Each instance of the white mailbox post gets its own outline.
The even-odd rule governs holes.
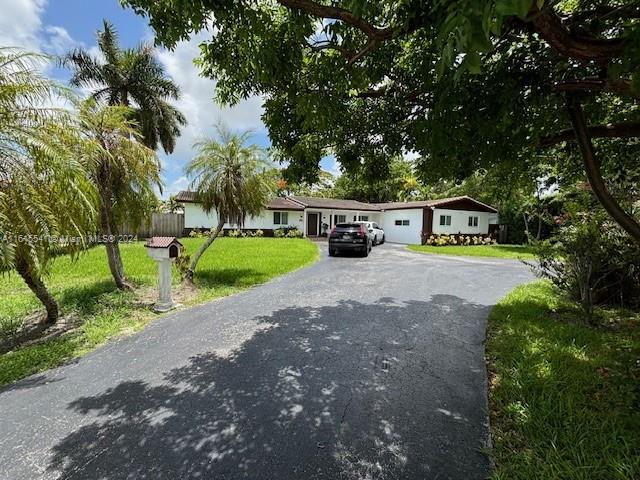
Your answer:
[[[159,290],[158,300],[154,307],[155,311],[160,312],[166,312],[178,306],[173,301],[171,293],[172,276],[171,275],[171,264],[180,254],[182,244],[174,237],[153,237],[148,239],[145,245],[148,255],[158,263],[159,280],[158,284]]]

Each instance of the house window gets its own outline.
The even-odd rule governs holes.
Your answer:
[[[335,219],[336,223],[346,223],[346,215],[335,215]]]
[[[410,225],[410,221],[408,219],[404,220],[398,219],[399,220],[395,220],[395,225],[398,226],[408,226]]]
[[[449,215],[441,215],[440,218],[440,225],[443,226],[450,226],[451,224],[451,216]]]
[[[468,226],[473,227],[477,227],[478,225],[478,217],[476,216],[469,216],[468,221]]]
[[[274,218],[274,222],[273,220],[274,225],[287,225],[288,223],[288,212],[273,212]]]
[[[362,215],[358,217],[358,220],[361,221],[368,221],[369,219],[368,215]]]

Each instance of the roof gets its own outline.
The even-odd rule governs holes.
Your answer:
[[[282,197],[276,197],[271,200],[267,206],[267,210],[294,210],[303,211],[305,206],[288,198]],[[197,203],[197,194],[193,191],[180,191],[176,196],[177,201],[185,203]]]
[[[151,248],[167,248],[171,245],[175,243],[175,244],[182,245],[175,237],[151,237],[146,241],[145,246]]]
[[[378,211],[381,209],[374,204],[361,202],[354,200],[348,200],[317,197],[313,197],[291,196],[290,199],[301,204],[305,207],[312,208],[325,208],[343,210],[370,211]]]
[[[306,208],[314,208],[359,211],[378,211],[408,209],[420,209],[430,207],[454,207],[467,206],[463,209],[475,211],[498,212],[495,208],[483,203],[468,196],[462,196],[431,200],[400,202],[374,203],[367,203],[354,200],[336,199],[319,197],[292,196],[288,197],[274,197],[266,207],[269,210],[295,210],[302,211]],[[177,201],[188,203],[196,203],[196,192],[188,191],[180,191],[176,196]]]
[[[375,204],[381,211],[389,210],[393,210],[431,207],[435,208],[466,204],[470,207],[469,210],[474,210],[490,212],[498,212],[495,208],[483,203],[468,196],[457,196],[459,197],[454,197],[432,200],[401,202],[397,202],[379,203]]]

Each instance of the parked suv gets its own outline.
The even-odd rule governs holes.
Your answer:
[[[358,252],[366,257],[371,250],[373,242],[373,236],[363,223],[337,223],[329,234],[329,255],[332,256],[345,251]]]
[[[365,225],[365,226],[372,237],[372,242],[373,246],[380,244],[384,244],[385,240],[384,230],[378,226],[377,222],[365,221],[359,221],[353,223],[361,224]]]

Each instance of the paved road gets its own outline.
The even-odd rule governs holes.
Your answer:
[[[420,255],[392,245],[375,247],[369,258],[327,258],[325,250],[319,263],[238,295],[162,318],[141,332],[105,346],[74,363],[25,380],[0,392],[0,478],[12,480],[46,478],[85,479],[383,479],[483,479],[490,467],[480,449],[487,443],[486,382],[483,348],[486,317],[492,305],[510,289],[532,277],[518,261],[480,260]]]

